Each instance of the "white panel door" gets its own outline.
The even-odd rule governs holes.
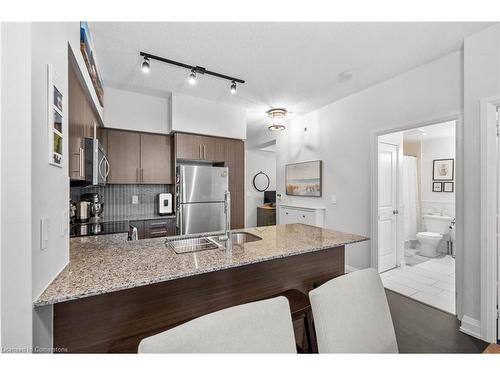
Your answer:
[[[378,258],[378,267],[379,273],[395,267],[397,264],[397,191],[398,146],[379,142],[378,149]]]

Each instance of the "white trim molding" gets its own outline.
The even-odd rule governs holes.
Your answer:
[[[345,272],[347,273],[351,273],[359,270],[359,269],[346,264],[345,267]]]
[[[482,338],[481,335],[481,322],[468,316],[464,315],[461,322],[461,326],[460,326],[459,330],[464,333],[480,339]]]
[[[497,224],[498,198],[498,176],[497,129],[496,109],[500,104],[500,97],[482,99],[480,103],[481,145],[481,226],[481,263],[480,267],[481,291],[481,338],[485,341],[496,344],[497,338],[497,254],[498,248],[497,235],[498,229]]]

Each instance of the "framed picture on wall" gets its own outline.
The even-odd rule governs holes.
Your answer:
[[[287,164],[285,168],[286,195],[317,197],[321,197],[322,193],[322,160],[317,161],[303,162],[299,163]]]
[[[442,184],[443,186],[442,191],[445,192],[454,192],[454,182],[443,182]]]
[[[438,181],[454,181],[454,159],[437,159],[433,161],[433,180]]]
[[[433,182],[432,185],[432,191],[435,192],[440,192],[444,191],[442,189],[442,183],[440,182]]]
[[[47,105],[48,121],[47,127],[48,135],[48,158],[49,164],[61,168],[63,164],[63,116],[64,118],[63,108],[64,98],[62,93],[60,81],[57,75],[53,70],[52,66],[48,63],[47,68],[47,95],[48,101]]]

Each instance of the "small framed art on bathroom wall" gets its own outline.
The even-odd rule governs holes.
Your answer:
[[[441,182],[433,182],[432,185],[432,191],[435,192],[442,192],[443,187]]]

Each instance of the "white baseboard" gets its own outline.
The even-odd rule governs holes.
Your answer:
[[[480,321],[472,318],[466,315],[464,315],[461,322],[460,331],[474,337],[481,339],[481,328]]]
[[[347,265],[345,265],[345,272],[348,273],[354,272],[359,270],[360,269]]]

